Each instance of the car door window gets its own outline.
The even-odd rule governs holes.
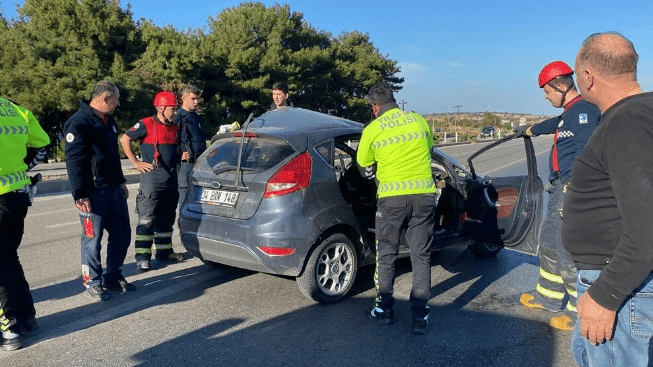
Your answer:
[[[517,138],[509,136],[483,148],[470,157],[468,163],[473,178],[467,182],[468,193],[465,205],[466,213],[470,219],[468,225],[470,232],[477,240],[495,244],[501,244],[521,252],[532,253],[537,252],[537,236],[539,232],[539,224],[542,214],[542,198],[543,184],[538,175],[535,154],[530,138]]]

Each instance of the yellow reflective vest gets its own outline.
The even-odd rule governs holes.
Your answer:
[[[2,152],[0,155],[0,195],[16,190],[30,183],[29,178],[26,173],[27,169],[27,164],[23,161],[27,154],[27,148],[40,148],[46,146],[50,141],[48,136],[40,126],[33,114],[28,110],[11,102],[4,98],[0,97],[0,147],[2,147]]]
[[[358,164],[364,168],[378,162],[376,174],[379,184],[377,194],[379,198],[404,195],[436,193],[437,189],[432,177],[430,150],[433,146],[433,137],[429,126],[422,116],[413,112],[405,112],[396,107],[384,113],[365,127],[358,147],[357,160]]]

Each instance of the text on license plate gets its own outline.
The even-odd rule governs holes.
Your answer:
[[[235,206],[238,198],[239,194],[238,192],[231,192],[227,191],[202,188],[200,195],[200,202],[206,202],[210,204],[217,205]]]

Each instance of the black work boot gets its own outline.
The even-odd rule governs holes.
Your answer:
[[[427,307],[426,311],[426,315],[422,316],[423,312],[417,313],[413,313],[412,324],[411,330],[415,334],[419,334],[424,335],[427,331],[429,311]]]
[[[385,310],[375,306],[367,308],[366,312],[369,317],[376,320],[382,324],[386,325],[394,322],[393,317],[393,309],[383,311]]]

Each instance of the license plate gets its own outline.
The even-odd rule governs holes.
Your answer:
[[[202,188],[200,192],[200,197],[199,201],[202,203],[206,203],[212,205],[235,206],[238,198],[239,194],[238,192],[232,192],[221,190],[216,190],[212,189]]]

